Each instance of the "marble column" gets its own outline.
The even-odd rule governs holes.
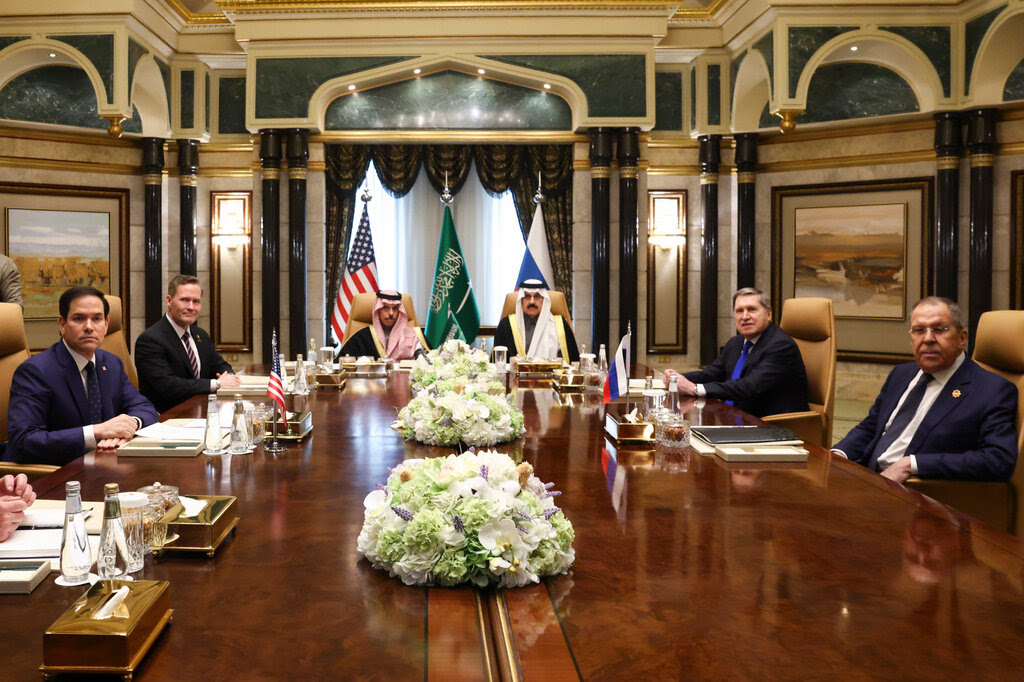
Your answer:
[[[989,108],[967,111],[967,144],[970,155],[970,223],[969,246],[970,261],[969,278],[969,351],[973,350],[973,344],[979,316],[992,308],[992,264],[994,168],[996,145],[996,125],[999,115],[998,109]]]
[[[619,256],[620,267],[619,288],[619,336],[625,335],[627,328],[632,330],[630,351],[631,365],[635,366],[637,357],[637,341],[639,334],[637,323],[638,293],[637,279],[638,275],[637,253],[638,249],[638,183],[637,178],[639,154],[639,128],[624,128],[619,130],[617,152],[619,183]]]
[[[594,128],[589,131],[590,143],[591,183],[592,261],[592,348],[596,351],[602,343],[608,345],[610,317],[609,293],[610,279],[610,165],[612,150],[612,142],[610,130],[606,128]],[[609,362],[615,348],[608,348]]]
[[[721,135],[704,135],[699,137],[699,157],[700,171],[702,232],[700,308],[700,361],[703,366],[717,358],[719,348],[717,332],[718,324],[718,200],[718,187],[721,147]]]
[[[262,181],[261,185],[262,203],[261,245],[262,257],[262,363],[267,364],[272,363],[272,334],[279,327],[280,317],[280,272],[279,249],[280,227],[280,192],[279,185],[281,158],[281,135],[277,130],[261,130],[260,154],[262,167]]]
[[[180,245],[180,256],[179,273],[196,276],[197,272],[196,243],[197,193],[197,181],[199,140],[182,139],[177,141],[177,162],[179,174],[180,196],[179,207]]]
[[[758,133],[739,133],[734,136],[735,142],[735,161],[737,169],[737,279],[736,288],[755,287],[756,185],[756,169],[758,158]]]
[[[289,184],[289,298],[290,320],[289,329],[290,347],[292,355],[307,347],[307,290],[306,209],[308,154],[308,131],[304,129],[288,130],[286,141],[286,154],[288,162]]]
[[[934,114],[935,123],[936,185],[934,248],[935,256],[933,265],[932,294],[958,300],[958,236],[960,175],[959,170],[959,159],[962,148],[962,118],[958,112],[945,111]]]
[[[162,190],[164,163],[163,138],[146,137],[142,142],[144,197],[144,283],[145,318],[147,327],[157,322],[164,312],[162,245]],[[123,314],[128,317],[128,310]]]

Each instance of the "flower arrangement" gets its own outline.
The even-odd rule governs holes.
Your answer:
[[[564,573],[575,559],[573,526],[554,502],[553,484],[540,482],[529,463],[516,464],[507,455],[493,451],[469,452],[440,458],[407,460],[391,471],[386,483],[366,496],[363,526],[357,540],[357,551],[379,569],[385,569],[408,585],[457,585],[468,582],[480,588],[493,583],[508,588],[539,582],[539,577]]]
[[[525,432],[524,413],[513,405],[500,387],[497,396],[490,385],[478,383],[466,383],[461,380],[441,380],[430,389],[422,391],[400,410],[393,427],[401,431],[404,437],[430,445],[452,445],[461,442],[474,446],[487,446],[515,439]],[[439,386],[449,389],[438,393]]]
[[[491,383],[503,389],[493,366],[489,364],[487,355],[484,351],[473,348],[461,340],[452,339],[414,361],[410,377],[411,392],[415,395],[439,382],[463,380]]]

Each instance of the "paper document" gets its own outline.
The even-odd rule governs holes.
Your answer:
[[[165,422],[154,423],[137,431],[135,436],[160,440],[177,441],[203,441],[205,437],[205,429],[206,423],[204,419],[173,419]]]
[[[645,385],[645,379],[629,379],[629,390],[631,393],[636,392],[643,392]],[[652,388],[664,390],[666,387],[665,382],[661,379],[652,379]]]
[[[24,519],[19,527],[22,528],[63,528],[65,516],[65,512],[62,501],[60,508],[37,508],[34,503],[32,508],[27,509],[24,514]],[[83,508],[84,515],[87,519],[92,513],[92,509]]]
[[[86,533],[92,535],[98,535],[101,530],[104,503],[100,501],[82,501],[83,509],[86,516]],[[30,509],[26,511],[26,516],[31,512],[40,512],[46,514],[54,513],[60,516],[58,523],[55,527],[63,529],[63,522],[65,506],[65,500],[37,499]],[[23,526],[28,526],[27,522]],[[4,547],[0,543],[0,548]]]

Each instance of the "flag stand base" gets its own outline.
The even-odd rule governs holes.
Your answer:
[[[264,450],[265,452],[274,454],[278,453],[283,452],[287,449],[285,445],[275,438],[267,442],[264,443]]]

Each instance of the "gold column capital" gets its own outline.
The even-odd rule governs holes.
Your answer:
[[[591,174],[592,178],[597,179],[606,179],[610,177],[610,167],[606,166],[591,166]]]
[[[936,160],[936,165],[938,170],[954,170],[958,168],[960,160],[958,156],[939,156]]]
[[[970,157],[970,163],[971,167],[988,167],[994,165],[995,154],[984,153],[986,154],[972,154]]]
[[[708,172],[702,172],[700,175],[700,185],[718,184],[719,178],[718,173]]]
[[[746,171],[748,172],[737,172],[737,182],[745,184],[754,184],[756,181],[756,172]]]
[[[181,175],[179,179],[181,186],[188,187],[197,187],[198,183],[197,175]]]
[[[262,170],[262,176],[264,180],[276,180],[280,178],[280,168],[264,167]]]
[[[623,179],[633,179],[637,178],[638,174],[638,168],[634,166],[620,166],[618,170],[619,177]]]
[[[143,175],[143,179],[144,185],[151,186],[157,186],[162,184],[163,178],[163,173],[148,173]]]
[[[305,180],[307,176],[308,170],[306,167],[291,167],[288,169],[289,177],[290,179]]]

